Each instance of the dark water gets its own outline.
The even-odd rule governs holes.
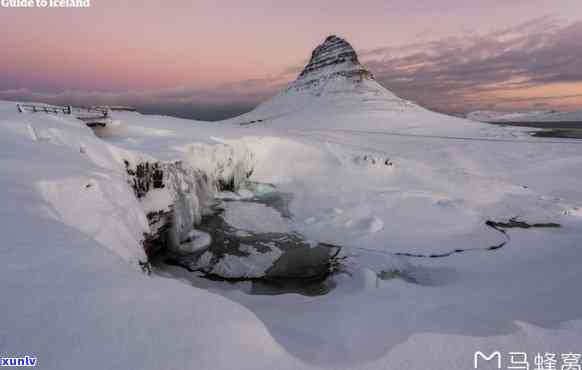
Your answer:
[[[489,122],[492,124],[509,126],[530,127],[538,128],[557,129],[582,129],[582,122],[578,121],[558,121],[554,122]]]
[[[152,261],[156,270],[164,276],[190,280],[196,286],[206,285],[201,279],[212,281],[216,285],[239,287],[248,294],[259,295],[272,295],[294,293],[309,296],[327,295],[335,286],[333,280],[334,260],[341,248],[337,246],[321,243],[314,245],[296,233],[259,233],[246,230],[240,230],[227,223],[223,217],[223,208],[231,202],[251,202],[263,204],[277,210],[284,218],[293,218],[288,206],[292,198],[290,194],[277,191],[274,187],[252,183],[246,185],[256,194],[253,198],[241,200],[225,200],[217,207],[214,214],[205,216],[196,229],[211,234],[212,244],[205,250],[186,255],[182,255],[166,250],[160,252]],[[226,255],[247,256],[241,249],[241,245],[250,245],[262,252],[268,252],[270,247],[275,246],[284,253],[266,272],[264,278],[246,279],[227,279],[211,274],[212,266],[199,266],[200,256],[208,250],[213,254],[216,262]]]
[[[564,138],[577,139],[582,139],[582,129],[552,129],[550,130],[538,131],[532,133],[532,136],[539,137]]]
[[[562,138],[582,139],[582,122],[578,121],[564,121],[562,122],[490,122],[493,124],[503,126],[528,127],[545,129],[542,131],[536,131],[531,133],[532,136],[537,137]]]

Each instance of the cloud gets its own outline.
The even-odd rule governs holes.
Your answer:
[[[203,120],[218,120],[237,115],[250,110],[255,107],[257,103],[266,99],[285,86],[286,80],[281,80],[282,76],[276,76],[260,79],[252,79],[202,88],[179,87],[154,91],[132,92],[119,92],[68,90],[59,92],[38,92],[27,89],[0,90],[0,99],[9,100],[42,102],[50,104],[61,105],[89,106],[98,105],[126,105],[136,107],[140,112],[172,115]]]
[[[26,88],[0,90],[0,99],[4,100],[40,102],[58,105],[91,106],[96,105],[122,105],[133,106],[143,113],[164,114],[202,120],[218,120],[235,116],[253,109],[256,105],[272,96],[285,87],[289,81],[296,77],[295,69],[289,68],[278,74],[264,77],[211,85],[207,85],[195,88],[185,86],[149,91],[123,91],[119,92],[103,91],[69,90],[53,92],[50,87],[41,92]]]
[[[582,101],[582,95],[555,88],[540,92],[540,87],[579,83],[582,89],[582,22],[566,23],[550,17],[541,17],[516,26],[484,34],[469,33],[433,41],[359,51],[360,59],[374,74],[379,82],[399,95],[433,109],[448,112],[465,112],[478,109],[513,108],[534,108],[544,106],[555,108],[570,108]],[[47,102],[53,104],[94,105],[131,105],[146,113],[168,114],[197,119],[214,120],[230,117],[249,110],[281,89],[301,71],[303,64],[297,63],[282,70],[280,74],[259,78],[195,88],[185,86],[154,91],[120,92],[86,91],[73,90],[40,93],[24,89],[0,90],[0,99]],[[529,93],[534,88],[538,94]]]
[[[472,34],[430,42],[370,50],[361,53],[362,59],[383,85],[400,95],[429,107],[444,111],[465,111],[482,108],[483,104],[506,104],[510,102],[494,98],[500,91],[526,89],[547,84],[570,83],[582,83],[582,21],[561,26],[557,20],[547,17],[542,17],[517,26],[481,35]],[[555,99],[560,96],[548,95],[547,100]]]

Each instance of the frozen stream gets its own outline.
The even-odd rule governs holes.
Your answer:
[[[288,226],[294,222],[290,207],[293,198],[292,194],[279,191],[273,185],[248,182],[240,193],[221,193],[214,213],[203,217],[201,223],[195,227],[197,237],[208,241],[204,246],[191,253],[181,253],[165,249],[152,259],[156,273],[164,276],[186,280],[200,288],[226,290],[237,289],[252,295],[273,295],[295,293],[307,296],[315,296],[327,294],[337,286],[336,276],[342,274],[351,275],[350,271],[358,266],[373,269],[376,280],[400,279],[409,283],[430,286],[445,284],[455,277],[453,272],[440,269],[421,268],[405,263],[403,259],[436,259],[468,252],[493,252],[506,246],[511,241],[505,230],[511,228],[547,227],[547,225],[530,225],[512,220],[507,223],[488,221],[487,226],[506,236],[504,242],[490,246],[469,246],[435,254],[418,254],[405,252],[385,253],[380,251],[354,247],[345,247],[308,240]],[[248,278],[239,278],[240,270],[234,278],[224,277],[224,269],[218,273],[211,267],[232,256],[247,260],[241,264],[250,271]],[[253,275],[256,263],[260,264],[262,259],[260,253],[270,254],[275,247],[284,253],[263,265],[264,275],[258,276]],[[239,220],[231,214],[249,209],[254,214],[238,214]],[[210,264],[204,256],[209,250],[215,258]],[[237,269],[236,262],[227,262],[227,268]],[[256,253],[248,253],[250,245]]]
[[[269,295],[296,293],[308,296],[327,294],[335,285],[333,275],[338,272],[339,262],[337,257],[341,250],[339,246],[307,240],[301,235],[286,228],[280,224],[292,222],[292,215],[288,207],[293,195],[277,191],[273,186],[262,184],[248,183],[242,197],[235,193],[221,193],[222,200],[215,208],[215,213],[204,217],[195,230],[210,236],[211,242],[206,246],[192,253],[180,253],[164,250],[153,259],[155,269],[159,274],[189,280],[197,287],[221,287],[225,289],[235,287],[250,294]],[[265,213],[272,218],[255,227],[247,225],[238,226],[229,224],[230,210],[236,207]],[[214,267],[219,264],[225,267],[238,270],[237,275],[241,274],[240,269],[249,269],[248,278],[225,277],[225,272]],[[281,253],[266,261],[264,266],[258,266],[265,257],[275,252]],[[204,256],[210,250],[214,257],[209,266]],[[260,267],[264,270],[264,274],[254,274]],[[273,218],[279,221],[279,225],[273,226]],[[262,215],[254,214],[259,222]],[[239,262],[243,266],[236,266]]]

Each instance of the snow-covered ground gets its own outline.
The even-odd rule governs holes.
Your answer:
[[[582,111],[563,112],[553,111],[542,111],[520,112],[508,112],[486,111],[476,111],[468,114],[467,118],[471,120],[485,122],[512,122],[516,123],[523,122],[549,122],[582,122]]]
[[[582,251],[582,140],[532,138],[520,128],[504,128],[436,114],[396,97],[370,78],[338,75],[336,66],[331,74],[316,72],[316,82],[305,85],[308,76],[248,114],[216,124],[127,112],[114,112],[114,123],[97,134],[70,117],[16,112],[15,103],[0,102],[0,165],[2,241],[0,356],[36,354],[42,369],[315,369],[472,369],[474,351],[526,352],[532,362],[536,352],[580,353],[582,340],[582,300],[579,293]],[[205,280],[179,268],[145,276],[138,265],[146,259],[141,243],[149,228],[145,212],[165,202],[163,195],[140,203],[128,183],[124,160],[177,160],[211,178],[242,177],[252,168],[251,181],[266,183],[291,196],[288,218],[261,204],[226,201],[225,219],[242,229],[261,232],[297,232],[309,240],[343,245],[344,273],[332,276],[334,289],[322,296],[248,294],[248,283],[230,284]],[[505,222],[513,218],[530,223],[560,223],[560,228],[506,229],[506,234],[486,225],[486,220]],[[199,189],[192,192],[192,221],[206,209],[199,196],[230,196]],[[239,197],[243,198],[252,190],[242,187]],[[478,368],[495,368],[493,361]]]

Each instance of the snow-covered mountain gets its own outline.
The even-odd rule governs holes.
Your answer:
[[[579,291],[582,230],[582,148],[581,141],[530,137],[523,129],[484,124],[438,114],[398,98],[375,81],[347,42],[333,35],[316,48],[306,69],[288,88],[247,114],[217,124],[130,112],[112,112],[112,125],[91,130],[73,116],[19,112],[13,102],[0,102],[0,213],[2,229],[0,283],[1,303],[0,355],[35,353],[43,369],[234,369],[472,369],[474,351],[526,352],[531,360],[537,352],[557,353],[579,351],[571,345],[582,342],[582,315]],[[203,278],[205,273],[232,278],[265,278],[298,265],[311,273],[313,257],[321,258],[322,245],[340,253],[327,267],[338,269],[324,281],[323,295],[279,294],[255,288],[255,281],[225,282]],[[148,259],[148,241],[168,250],[182,264],[154,263],[152,276],[143,275],[138,267]],[[165,229],[171,240],[156,237]]]
[[[328,36],[323,43],[315,48],[308,63],[300,74],[285,89],[250,112],[222,122],[244,125],[266,125],[272,127],[295,129],[319,129],[332,128],[341,129],[406,130],[412,132],[448,133],[463,131],[468,134],[480,131],[480,126],[467,121],[429,111],[414,103],[401,98],[377,82],[371,72],[361,64],[353,47],[345,40],[337,36]]]
[[[348,42],[338,36],[329,36],[324,42],[313,50],[309,61],[295,81],[292,82],[282,94],[267,102],[262,104],[263,107],[272,104],[273,100],[284,100],[299,95],[304,95],[309,98],[318,97],[328,98],[336,95],[354,99],[361,95],[370,94],[379,96],[403,103],[406,103],[378,84],[371,73],[359,62],[356,52]],[[316,102],[323,103],[316,98]]]
[[[551,110],[549,111],[510,112],[484,111],[476,111],[467,114],[466,118],[474,121],[502,123],[505,122],[521,123],[532,122],[582,122],[582,111],[560,112]]]

